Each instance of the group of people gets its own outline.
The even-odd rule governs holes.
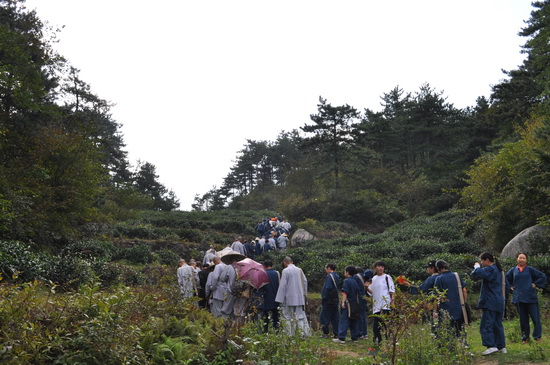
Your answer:
[[[507,294],[512,291],[512,302],[516,307],[519,316],[522,339],[522,344],[530,342],[530,317],[534,326],[532,336],[535,341],[541,341],[542,328],[536,288],[545,288],[547,278],[545,274],[527,264],[527,254],[519,253],[516,258],[517,265],[513,267],[505,274],[498,260],[491,253],[485,252],[479,256],[479,262],[474,263],[473,271],[469,274],[473,279],[482,281],[480,294],[477,307],[483,311],[480,323],[481,344],[487,348],[481,354],[488,355],[499,352],[507,353],[503,322],[506,305]],[[448,264],[443,260],[428,262],[427,270],[430,275],[428,279],[419,286],[413,286],[407,280],[403,283],[409,287],[412,294],[423,292],[428,293],[436,289],[445,293],[445,299],[440,302],[436,316],[439,321],[439,326],[445,321],[455,336],[462,339],[464,346],[468,346],[463,325],[468,324],[467,298],[468,294],[465,281],[459,277],[458,273],[450,271]],[[442,327],[433,326],[437,336],[437,329]]]
[[[373,266],[373,270],[364,271],[360,268],[353,266],[347,266],[344,270],[344,279],[340,289],[338,284],[340,279],[336,271],[336,265],[329,263],[324,267],[327,274],[321,293],[322,303],[320,318],[323,333],[321,337],[326,338],[331,337],[329,333],[332,326],[332,333],[333,341],[337,343],[344,343],[349,330],[352,341],[368,338],[367,329],[367,296],[372,296],[373,334],[375,343],[379,344],[382,340],[382,316],[390,311],[394,303],[395,293],[395,287],[392,277],[385,273],[385,262],[377,261]]]
[[[284,259],[282,273],[275,271],[271,260],[265,260],[263,264],[270,282],[256,290],[240,281],[234,267],[229,264],[224,264],[211,248],[205,255],[203,270],[197,269],[195,263],[180,262],[178,277],[182,294],[187,297],[197,294],[201,299],[199,305],[209,309],[214,316],[242,320],[247,316],[262,320],[264,332],[271,326],[278,329],[281,321],[287,334],[309,336],[311,332],[306,315],[308,281],[303,271],[295,265],[289,256]],[[372,329],[374,343],[379,344],[383,341],[384,315],[393,309],[396,289],[392,276],[385,273],[386,267],[384,261],[375,261],[372,270],[363,270],[354,266],[345,266],[343,282],[336,272],[336,265],[329,263],[325,265],[326,276],[321,293],[322,303],[320,322],[324,338],[332,338],[335,343],[345,343],[348,331],[352,341],[368,338],[367,327],[367,296],[372,298]],[[505,274],[497,259],[491,253],[483,252],[470,275],[473,279],[482,281],[481,290],[477,307],[482,310],[480,329],[482,344],[487,348],[481,355],[487,355],[498,352],[507,353],[502,322],[507,292],[512,291],[512,301],[516,306],[519,316],[523,343],[530,342],[530,317],[534,325],[533,340],[540,341],[542,330],[536,289],[545,287],[547,278],[544,273],[528,265],[526,253],[517,254],[517,265]],[[464,325],[468,322],[466,282],[456,273],[451,271],[445,260],[432,260],[426,266],[429,277],[419,285],[414,285],[405,279],[401,283],[409,287],[410,294],[438,292],[445,294],[432,318],[432,329],[436,338],[441,330],[448,329],[467,346]],[[231,245],[234,251],[240,246]]]
[[[257,237],[252,241],[243,240],[242,236],[238,236],[233,243],[229,246],[232,250],[252,259],[263,254],[264,253],[271,250],[276,251],[285,251],[289,243],[288,234],[283,232],[278,236],[277,231],[271,231],[267,238],[263,236]]]
[[[233,265],[224,263],[219,256],[215,255],[210,258],[207,252],[209,264],[203,264],[203,269],[196,273],[184,260],[180,260],[180,267],[177,272],[178,281],[182,295],[186,298],[196,295],[200,298],[199,306],[208,309],[215,317],[224,318],[229,318],[242,322],[246,317],[263,321],[263,330],[267,332],[270,326],[275,329],[279,329],[280,321],[284,322],[284,329],[287,334],[309,336],[311,332],[305,311],[308,283],[305,275],[301,269],[294,265],[293,260],[286,256],[282,263],[284,268],[281,274],[273,268],[273,261],[267,258],[263,263],[269,282],[257,289],[239,279],[236,270]]]

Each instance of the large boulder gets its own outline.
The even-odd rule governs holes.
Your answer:
[[[307,231],[303,229],[299,229],[294,232],[294,233],[291,238],[290,243],[291,247],[295,247],[300,245],[308,241],[314,240],[315,238],[312,234]]]
[[[522,252],[529,254],[533,250],[531,250],[529,238],[536,235],[543,235],[548,233],[548,227],[539,225],[537,225],[525,229],[518,234],[511,240],[507,244],[502,251],[500,256],[503,258],[510,257],[516,257],[517,253]]]

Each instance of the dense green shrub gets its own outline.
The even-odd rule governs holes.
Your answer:
[[[53,282],[64,287],[77,288],[81,285],[93,281],[95,277],[95,273],[89,261],[73,256],[59,256],[51,259],[46,270],[46,277]]]
[[[49,260],[47,255],[37,253],[29,246],[17,241],[0,241],[0,273],[5,280],[13,281],[17,280],[23,282],[45,277]]]
[[[78,241],[70,243],[63,249],[62,254],[68,256],[73,255],[85,259],[100,259],[108,261],[115,257],[117,253],[117,248],[111,241],[90,240],[84,241]]]
[[[156,228],[149,224],[138,224],[136,225],[127,223],[120,223],[115,226],[114,236],[117,237],[133,238],[142,239],[152,239],[159,238],[159,236]]]
[[[113,262],[98,261],[93,264],[93,268],[97,275],[98,279],[102,285],[107,287],[116,285],[120,283],[120,278],[122,274],[123,270],[123,265]]]
[[[178,254],[172,250],[168,249],[162,249],[157,251],[154,253],[158,256],[158,260],[160,264],[171,266],[176,266],[178,263],[179,258],[180,258]]]
[[[127,260],[132,263],[139,264],[145,264],[152,263],[154,259],[151,248],[149,245],[141,243],[143,244],[138,244],[128,248],[121,249],[120,253],[120,257]]]
[[[186,229],[181,229],[177,230],[177,235],[182,239],[192,242],[199,242],[199,243],[203,241],[203,231],[200,230],[195,228],[184,228]]]

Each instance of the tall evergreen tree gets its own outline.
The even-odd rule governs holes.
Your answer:
[[[314,124],[301,127],[302,131],[313,134],[313,136],[304,138],[304,144],[309,147],[319,150],[325,157],[332,172],[334,179],[334,188],[338,191],[341,171],[345,161],[345,156],[352,141],[351,131],[352,125],[359,119],[359,114],[356,109],[348,105],[334,107],[326,102],[328,101],[320,97],[318,106],[318,113],[310,115],[310,118]]]

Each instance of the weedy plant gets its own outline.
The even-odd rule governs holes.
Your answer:
[[[464,347],[464,338],[455,338],[454,333],[445,324],[447,320],[443,318],[432,327],[430,320],[437,309],[437,304],[444,297],[443,293],[412,295],[401,290],[397,286],[393,305],[391,311],[387,314],[376,316],[382,320],[385,326],[386,340],[382,342],[381,350],[378,354],[381,360],[393,365],[398,363],[415,364],[424,364],[431,363],[436,359],[441,359],[441,363],[448,363],[449,359],[453,360],[452,364],[472,364],[471,356]]]

